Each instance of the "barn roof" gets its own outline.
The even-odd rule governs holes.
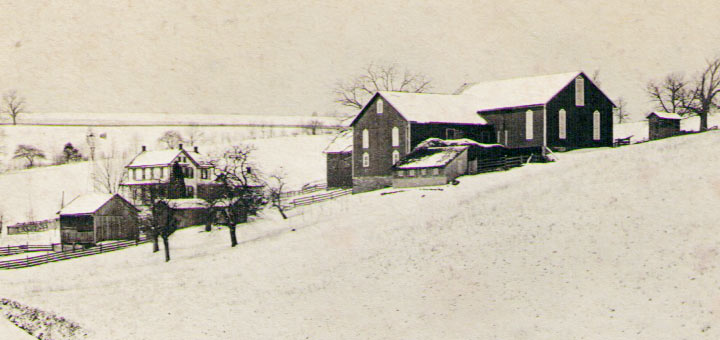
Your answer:
[[[430,168],[443,167],[449,163],[457,157],[463,152],[469,148],[469,146],[447,146],[443,147],[432,147],[415,150],[409,154],[394,166],[395,169],[407,169]]]
[[[382,91],[378,93],[387,101],[404,117],[409,121],[420,123],[441,123],[474,124],[486,125],[487,121],[477,114],[477,101],[474,97],[445,94],[415,93],[386,91]]]
[[[648,118],[653,115],[654,115],[660,118],[666,119],[679,120],[683,119],[679,114],[660,111],[654,111],[656,112],[652,112],[645,117],[649,117]]]
[[[475,106],[476,111],[486,111],[505,108],[526,107],[539,105],[543,105],[550,101],[558,92],[564,88],[578,76],[583,73],[579,71],[572,72],[492,81],[465,84],[455,93],[462,96],[471,96],[476,99]]]
[[[122,197],[116,194],[98,193],[88,193],[79,196],[74,199],[58,212],[61,215],[67,215],[90,214],[94,213],[103,206],[115,196]]]
[[[353,143],[353,135],[352,130],[347,129],[337,134],[326,148],[325,147],[324,153],[347,153],[352,151]]]

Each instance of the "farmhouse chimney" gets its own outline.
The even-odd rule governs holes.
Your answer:
[[[194,151],[195,153],[199,153],[198,148],[198,146],[194,146]]]
[[[247,174],[251,174],[252,172],[252,171],[251,167],[246,167],[246,170]]]
[[[182,150],[183,148],[183,144],[178,144],[178,149]]]
[[[146,146],[144,145],[141,146],[141,151],[144,152],[146,151]]]

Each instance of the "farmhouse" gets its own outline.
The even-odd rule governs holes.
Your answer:
[[[352,172],[353,192],[360,192],[390,186],[394,177],[393,166],[409,154],[414,147],[428,138],[454,139],[465,138],[484,144],[500,144],[517,154],[542,155],[549,149],[560,150],[589,147],[611,146],[613,142],[612,110],[615,104],[582,72],[566,73],[479,83],[465,84],[453,94],[435,94],[382,91],[375,94],[353,120]]]
[[[652,140],[660,139],[680,134],[680,123],[683,118],[676,113],[660,112],[653,112],[647,115],[649,132],[649,139]]]
[[[146,205],[153,190],[165,197],[174,198],[186,198],[203,197],[215,186],[211,163],[199,152],[196,146],[193,151],[186,151],[180,143],[177,149],[149,151],[143,146],[141,151],[126,167],[126,173],[120,187],[123,194],[131,200],[134,205]]]
[[[60,219],[61,244],[84,244],[93,245],[103,241],[124,239],[133,240],[137,238],[139,233],[138,210],[133,205],[118,194],[92,193],[77,197],[59,211]]]

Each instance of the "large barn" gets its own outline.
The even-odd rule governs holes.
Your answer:
[[[613,138],[612,113],[614,104],[582,71],[558,74],[478,83],[466,84],[453,94],[436,94],[381,91],[372,97],[351,123],[353,134],[352,161],[352,180],[354,193],[391,186],[393,177],[393,165],[409,154],[414,147],[428,138],[457,139],[466,138],[480,143],[499,144],[514,150],[514,154],[543,155],[548,149],[559,150],[592,147],[612,146]]]
[[[58,212],[60,217],[61,244],[79,244],[94,245],[100,242],[110,240],[136,240],[139,234],[138,209],[118,194],[90,193],[76,198]]]

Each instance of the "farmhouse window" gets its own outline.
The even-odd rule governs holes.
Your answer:
[[[161,180],[163,178],[165,178],[165,173],[164,169],[166,168],[161,167],[160,170],[160,176]]]
[[[400,170],[398,171],[397,172],[397,176],[399,177],[403,177],[404,175],[404,170]]]
[[[364,154],[363,152],[362,159],[363,167],[369,167],[370,163],[369,155],[366,151]]]
[[[393,165],[397,163],[400,159],[400,155],[398,151],[396,150],[395,149],[392,153],[392,161]]]
[[[432,171],[432,175],[439,175],[439,168],[433,168]]]
[[[157,179],[158,179],[162,178],[161,171],[160,173],[161,168],[157,167],[155,168],[153,168],[153,177]]]
[[[384,110],[384,103],[382,99],[378,99],[376,103],[376,110],[377,114],[382,114]]]
[[[143,171],[143,179],[151,179],[150,175],[149,168],[144,168]]]
[[[420,175],[422,176],[426,176],[427,174],[427,169],[421,169],[420,171]]]
[[[141,179],[139,178],[139,174],[137,170],[138,169],[132,169],[133,174],[133,178],[136,180],[137,180]]]
[[[394,147],[398,147],[399,145],[399,128],[397,127],[393,127],[392,130],[392,146]]]
[[[408,171],[408,177],[415,177],[415,169],[411,169],[409,170]]]
[[[526,110],[526,140],[532,140],[533,138],[533,112],[532,110],[528,110],[527,112]]]
[[[583,107],[585,102],[584,87],[584,80],[582,76],[578,76],[575,81],[575,98],[576,106]]]
[[[365,128],[362,132],[362,146],[364,149],[368,149],[369,147],[369,131],[366,129]]]
[[[208,179],[209,175],[208,177],[208,171],[209,173],[208,169],[201,169],[201,178],[204,179]]]
[[[558,116],[559,126],[559,139],[566,139],[566,111],[562,108],[559,112]]]
[[[194,197],[194,188],[191,186],[187,186],[186,189],[186,193],[188,197]]]
[[[597,141],[600,140],[600,112],[596,110],[596,111],[593,112],[593,140]]]

